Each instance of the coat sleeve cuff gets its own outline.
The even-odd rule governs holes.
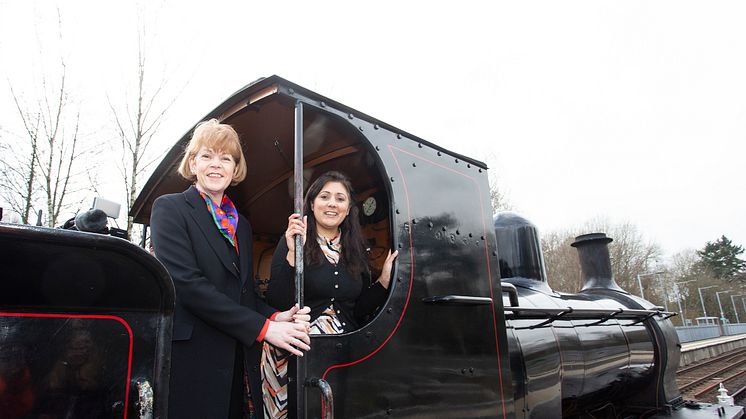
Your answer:
[[[256,339],[257,342],[261,342],[263,341],[268,329],[271,320],[267,319],[259,334]],[[276,313],[272,315],[274,316],[278,313]]]

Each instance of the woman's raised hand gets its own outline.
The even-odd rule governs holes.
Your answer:
[[[384,288],[388,289],[390,282],[390,278],[394,260],[395,260],[398,255],[398,249],[392,253],[390,248],[388,253],[383,265],[380,277],[379,276],[378,280]]]
[[[295,235],[301,235],[303,244],[305,244],[306,236],[307,216],[303,216],[302,220],[299,214],[293,213],[288,218],[288,227],[285,233],[285,237],[288,249],[287,260],[291,266],[295,266]]]

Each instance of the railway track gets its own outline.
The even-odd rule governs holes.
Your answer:
[[[746,397],[746,348],[740,348],[692,365],[688,366],[677,371],[677,380],[682,396],[686,399],[691,399],[706,402],[716,402],[717,391],[721,382],[733,397],[737,399]]]

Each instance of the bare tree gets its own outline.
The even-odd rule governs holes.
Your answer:
[[[710,273],[701,270],[700,258],[694,249],[687,249],[679,252],[671,257],[667,266],[667,271],[673,279],[672,289],[674,298],[677,304],[677,311],[679,304],[681,307],[681,315],[683,319],[694,317],[703,316],[697,288],[714,285]]]
[[[509,201],[504,191],[499,186],[498,178],[495,172],[491,172],[489,176],[490,194],[490,201],[493,213],[496,213],[502,211],[508,211],[512,209],[512,206]]]
[[[72,180],[80,176],[80,172],[74,172],[74,162],[81,157],[80,136],[80,114],[78,110],[73,116],[67,114],[68,108],[68,93],[66,87],[66,65],[61,59],[61,72],[59,84],[51,101],[49,95],[45,95],[43,99],[41,124],[44,143],[44,147],[37,147],[37,154],[36,158],[38,163],[42,190],[46,198],[47,221],[49,226],[56,226],[62,210],[72,208],[66,201],[67,196],[74,192]]]
[[[576,292],[580,290],[581,286],[581,279],[580,266],[576,249],[570,246],[576,236],[575,232],[567,231],[553,231],[542,235],[541,242],[548,281],[551,287],[557,291],[570,292]]]
[[[34,211],[35,191],[34,187],[37,175],[37,164],[36,158],[37,154],[39,126],[41,117],[39,111],[31,115],[23,109],[13,88],[9,86],[24,127],[25,135],[29,141],[14,141],[13,148],[7,140],[0,143],[0,184],[2,197],[8,204],[11,210],[19,214],[22,223],[28,224],[31,213]]]
[[[542,245],[548,278],[552,287],[559,291],[576,292],[583,286],[580,282],[580,267],[576,250],[570,246],[576,236],[587,233],[598,232],[603,232],[615,240],[609,246],[613,276],[619,286],[628,291],[635,293],[637,286],[636,278],[638,273],[646,273],[656,268],[661,255],[660,247],[654,243],[647,242],[634,225],[628,223],[612,224],[605,220],[595,220],[588,223],[583,227],[578,227],[563,231],[551,232],[543,237]],[[643,284],[647,296],[654,296],[662,301],[663,297],[658,295],[661,287],[648,281]]]
[[[148,88],[150,72],[146,72],[147,68],[147,58],[145,24],[140,22],[138,29],[138,38],[136,85],[134,96],[131,100],[125,98],[125,104],[118,108],[109,98],[109,105],[114,121],[118,140],[117,145],[117,150],[121,157],[118,167],[123,180],[126,197],[127,209],[131,208],[136,198],[139,186],[143,176],[156,160],[149,159],[151,142],[164,120],[165,115],[179,95],[163,102],[162,98],[166,82],[165,77],[160,80],[154,88]],[[132,238],[133,220],[132,216],[127,216],[127,235]]]
[[[13,209],[21,215],[21,221],[28,224],[31,211],[43,207],[46,212],[46,224],[51,227],[57,225],[61,214],[74,208],[79,209],[81,200],[76,201],[76,194],[83,190],[82,173],[78,169],[78,161],[92,150],[84,150],[81,145],[80,126],[80,111],[71,112],[69,89],[67,85],[67,69],[64,59],[59,59],[59,71],[54,84],[45,75],[41,76],[39,97],[29,105],[24,103],[9,81],[10,89],[20,118],[23,124],[25,140],[19,148],[4,154],[2,165],[5,197]],[[58,10],[58,25],[60,42],[62,39],[62,20]],[[36,205],[37,198],[43,200],[43,205]],[[40,56],[43,51],[40,46]]]

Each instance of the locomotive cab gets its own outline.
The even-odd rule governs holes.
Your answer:
[[[342,171],[351,179],[368,248],[372,275],[377,276],[389,249],[399,250],[386,303],[367,324],[340,335],[314,336],[303,367],[310,384],[319,379],[329,383],[333,396],[334,413],[340,417],[359,417],[391,414],[406,416],[437,412],[452,416],[473,416],[475,411],[487,416],[510,417],[512,411],[510,379],[502,307],[493,302],[493,293],[499,292],[499,279],[493,266],[495,249],[489,202],[483,198],[488,190],[486,167],[483,163],[455,154],[355,110],[273,75],[248,85],[202,119],[215,118],[234,127],[239,134],[248,168],[247,179],[226,191],[238,209],[253,224],[253,273],[260,295],[268,280],[273,251],[287,227],[287,218],[294,210],[294,153],[299,141],[302,146],[303,193],[314,179],[328,170]],[[148,224],[152,202],[162,194],[183,191],[190,185],[175,172],[192,132],[187,132],[172,148],[143,189],[131,211],[136,222]],[[289,394],[293,416],[317,417],[323,414],[318,390],[305,385]]]

